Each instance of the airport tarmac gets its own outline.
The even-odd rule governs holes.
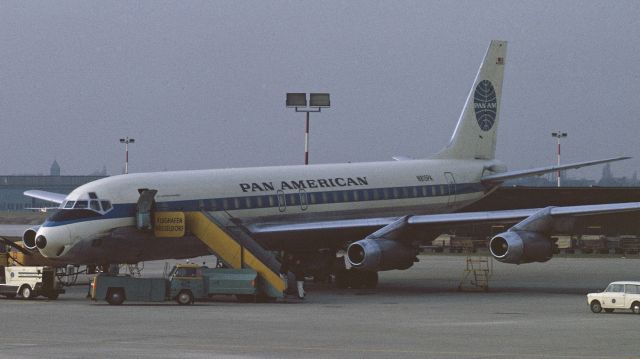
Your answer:
[[[129,303],[119,307],[85,300],[86,287],[72,287],[57,300],[0,300],[1,326],[0,357],[23,358],[84,358],[88,357],[141,358],[430,358],[640,358],[639,316],[630,313],[592,314],[584,296],[589,291],[602,289],[613,280],[640,280],[640,260],[616,258],[555,258],[545,264],[508,265],[495,262],[490,292],[458,292],[457,288],[465,267],[465,256],[424,255],[412,270],[381,272],[379,288],[374,291],[334,289],[325,284],[308,283],[308,297],[303,301],[293,298],[277,303],[238,303],[229,298],[183,307],[170,302],[163,304]],[[146,263],[145,276],[162,274],[164,262]]]

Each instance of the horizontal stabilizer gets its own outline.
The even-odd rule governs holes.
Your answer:
[[[29,190],[24,192],[24,195],[30,197],[47,201],[55,203],[60,204],[64,201],[67,195],[63,194],[45,191],[39,190]]]
[[[500,182],[512,179],[537,175],[569,169],[573,169],[600,164],[605,163],[629,159],[632,157],[623,156],[625,157],[620,157],[598,160],[574,163],[558,166],[549,166],[523,170],[511,171],[481,177],[481,182]]]

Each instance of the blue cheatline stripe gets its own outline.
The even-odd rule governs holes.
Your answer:
[[[327,204],[351,203],[373,201],[440,197],[454,195],[459,195],[482,192],[487,189],[480,183],[464,183],[460,184],[443,184],[433,185],[356,189],[314,192],[302,191],[291,193],[283,193],[263,194],[251,196],[217,198],[164,202],[157,202],[155,207],[156,211],[211,211],[256,209],[273,208],[283,208],[287,206],[309,206]],[[108,219],[134,217],[136,204],[132,203],[129,204],[114,204],[113,209],[104,215],[84,218],[77,218],[61,221],[46,221],[42,226],[49,227],[101,219]]]

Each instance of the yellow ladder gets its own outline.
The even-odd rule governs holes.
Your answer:
[[[283,298],[286,287],[285,281],[279,276],[280,263],[273,254],[263,248],[245,231],[236,225],[227,217],[206,212],[185,212],[186,229],[197,237],[213,251],[217,257],[230,267],[235,269],[250,268],[256,271],[259,276],[258,287],[261,292],[272,298]]]
[[[489,291],[489,280],[493,271],[493,267],[492,258],[487,256],[472,256],[468,255],[466,258],[466,268],[462,279],[459,284],[458,289],[462,291],[467,290],[478,290]]]

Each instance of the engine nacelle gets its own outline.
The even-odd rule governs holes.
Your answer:
[[[498,261],[506,263],[519,264],[535,262],[545,262],[552,258],[554,245],[551,239],[537,232],[523,231],[508,231],[497,235],[492,238],[489,244],[490,252]]]
[[[352,243],[347,249],[347,259],[353,268],[371,271],[379,271],[399,269],[402,270],[409,268],[417,261],[417,249],[405,245],[397,241],[385,239],[365,239]]]
[[[33,250],[37,248],[36,241],[36,234],[39,228],[39,226],[35,226],[26,230],[23,234],[22,238],[25,249],[26,248],[30,250]]]

